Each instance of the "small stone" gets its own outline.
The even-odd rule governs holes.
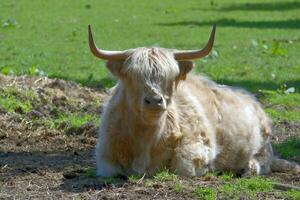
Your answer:
[[[74,172],[72,171],[70,172],[65,172],[63,173],[63,177],[67,179],[72,179],[76,177],[78,175]]]
[[[54,98],[53,96],[52,102],[54,105],[59,106],[66,106],[66,104],[67,98],[64,96],[58,96],[60,97],[56,96]]]
[[[8,138],[7,137],[7,133],[6,135],[3,131],[2,133],[0,129],[0,140]]]
[[[288,94],[295,93],[295,88],[293,87],[291,87],[284,91],[285,94]]]
[[[58,127],[58,129],[65,129],[71,126],[71,124],[69,122],[65,121],[61,123]]]
[[[7,112],[8,111],[4,108],[0,107],[0,114],[6,114]]]
[[[44,115],[40,112],[36,110],[33,110],[27,113],[27,115],[31,118],[42,118]]]
[[[68,128],[65,132],[65,133],[67,136],[71,136],[80,135],[82,133],[80,129],[80,128],[75,127],[72,127]]]
[[[24,111],[22,107],[18,106],[19,107],[15,108],[14,112],[15,110],[15,112],[20,114],[24,114]]]

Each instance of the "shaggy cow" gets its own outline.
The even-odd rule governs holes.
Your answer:
[[[96,149],[97,175],[102,176],[111,176],[119,174],[127,175],[135,173],[152,175],[161,168],[171,169],[182,175],[189,176],[200,176],[213,170],[238,172],[245,171],[260,174],[269,173],[272,163],[283,163],[284,167],[291,168],[290,163],[274,159],[270,142],[271,129],[269,120],[258,102],[249,94],[245,91],[217,84],[202,76],[186,76],[193,66],[192,60],[206,56],[212,50],[216,28],[214,26],[207,44],[202,50],[182,51],[153,47],[145,47],[121,51],[106,51],[97,48],[93,39],[91,30],[89,26],[89,43],[92,53],[96,56],[107,61],[107,67],[119,80],[118,84],[111,90],[111,97],[104,108],[98,143]]]

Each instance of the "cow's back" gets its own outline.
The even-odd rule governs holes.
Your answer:
[[[212,141],[215,138],[216,145],[211,147],[215,149],[217,156],[213,164],[214,168],[222,170],[237,170],[245,168],[249,161],[262,147],[268,141],[271,130],[270,129],[269,121],[258,102],[248,93],[243,90],[217,84],[202,76],[190,76],[182,83],[178,87],[176,98],[179,105],[183,102],[188,102],[189,106],[178,106],[182,108],[179,112],[183,115],[181,119],[183,126],[183,130],[187,130],[182,134],[191,134],[191,131],[184,126],[189,126],[191,130],[196,128],[192,126],[200,126],[199,131],[204,126],[205,132]],[[191,113],[200,114],[200,124]],[[211,130],[206,132],[207,127]]]

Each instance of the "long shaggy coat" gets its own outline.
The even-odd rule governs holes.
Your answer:
[[[270,143],[271,129],[270,121],[259,104],[253,96],[243,90],[217,84],[203,76],[187,75],[192,67],[191,62],[177,62],[174,58],[171,50],[159,48],[140,48],[131,51],[126,61],[122,62],[108,62],[107,66],[110,71],[119,78],[119,82],[111,91],[111,96],[104,109],[96,152],[97,174],[101,176],[111,176],[119,174],[127,175],[136,173],[152,175],[161,168],[171,169],[182,175],[189,176],[200,176],[210,171],[254,172],[258,174],[264,174],[270,172],[274,158]],[[165,103],[165,111],[159,114],[150,110],[145,110],[141,103],[142,97],[146,94],[153,93],[162,95]]]

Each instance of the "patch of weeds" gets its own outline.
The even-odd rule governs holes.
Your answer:
[[[285,105],[291,107],[295,106],[299,106],[300,98],[300,94],[296,93],[293,93],[289,94],[274,94],[269,96],[269,102],[273,104]]]
[[[100,84],[106,88],[110,88],[114,86],[116,84],[116,80],[113,78],[109,76],[102,78],[99,82]]]
[[[142,176],[138,174],[135,174],[128,176],[128,180],[134,182],[139,180],[143,177]]]
[[[291,138],[287,140],[280,144],[273,144],[273,145],[275,149],[283,158],[288,159],[294,157],[299,156],[300,152],[300,140],[296,138]]]
[[[19,91],[14,87],[9,87],[5,88],[1,88],[0,91],[0,106],[7,110],[9,112],[13,112],[17,111],[22,113],[22,112],[26,113],[30,111],[32,108],[32,101],[34,101],[36,100],[36,96],[34,92],[30,90],[24,91]]]
[[[206,187],[199,187],[195,190],[197,197],[201,200],[213,200],[217,199],[217,192],[214,188]]]
[[[72,130],[76,132],[87,123],[91,122],[94,124],[100,124],[98,123],[100,119],[101,118],[88,114],[83,114],[81,115],[76,113],[60,114],[60,113],[54,118],[47,118],[35,120],[35,124],[38,125],[42,125],[46,126],[51,129],[60,129],[65,131],[69,129],[73,129],[69,131],[73,132],[72,131]]]
[[[248,179],[246,178],[242,178],[238,179],[233,183],[227,183],[223,185],[218,188],[221,194],[232,197],[233,198],[238,198],[243,195],[252,198],[256,197],[257,193],[262,192],[266,192],[271,191],[273,187],[272,182],[269,181],[260,177],[252,177]]]
[[[290,198],[294,200],[299,200],[300,198],[300,191],[294,190],[290,190],[285,193],[289,198]]]
[[[291,88],[288,88],[284,83],[277,91],[263,90],[258,91],[263,95],[260,99],[261,99],[264,104],[269,105],[265,109],[265,110],[270,116],[272,118],[279,121],[282,120],[299,121],[300,119],[300,113],[298,110],[299,108],[300,94],[295,92],[293,93],[285,93]]]
[[[260,90],[259,92],[263,94],[263,96],[262,100],[267,103],[278,105],[285,105],[291,107],[295,106],[299,106],[300,96],[300,94],[298,93],[289,93],[287,94],[286,92],[289,88],[282,86],[284,88],[281,88],[276,91],[264,90]]]
[[[227,182],[231,180],[232,180],[233,176],[234,176],[233,173],[229,172],[224,172],[223,174],[218,177],[221,178],[223,181]]]
[[[45,72],[40,69],[36,66],[33,66],[29,68],[25,73],[25,74],[35,76],[45,76]]]
[[[54,128],[58,128],[62,123],[68,123],[70,127],[78,128],[89,122],[95,122],[99,119],[94,116],[89,114],[80,115],[76,114],[67,114],[69,115],[64,114],[62,115],[61,115],[56,119],[54,121]]]
[[[152,187],[154,183],[152,183],[154,182],[148,179],[147,178],[144,182],[144,186],[147,187]]]
[[[5,67],[0,67],[0,73],[6,75],[14,76],[15,74],[15,72],[11,67],[7,66],[3,66]]]
[[[206,177],[211,177],[217,179],[221,179],[226,182],[230,181],[232,180],[234,176],[233,173],[229,172],[221,172],[215,171],[217,172],[211,172],[206,175]]]
[[[178,193],[182,192],[183,188],[183,184],[179,181],[176,181],[173,187],[173,190],[177,193]]]
[[[17,22],[15,19],[10,18],[8,19],[2,20],[2,22],[1,26],[4,28],[8,28],[17,26],[18,23]]]
[[[159,181],[166,181],[175,180],[177,179],[177,175],[174,173],[169,171],[169,169],[163,169],[154,176],[154,180]]]
[[[221,173],[223,172],[216,171],[212,172],[210,172],[205,175],[210,176],[217,177],[223,174]]]
[[[221,194],[225,196],[229,196],[227,197],[234,199],[240,199],[238,198],[236,193],[238,193],[238,195],[240,195],[239,192],[242,192],[240,191],[236,191],[235,192],[236,188],[233,184],[226,184],[224,185],[219,187],[218,189]]]
[[[34,76],[46,76],[45,72],[43,70],[39,69],[37,65],[33,65],[32,67],[26,68],[26,70],[21,70],[13,68],[15,67],[6,66],[0,67],[0,73],[3,74],[13,76],[27,75]]]
[[[258,49],[260,51],[268,56],[279,56],[283,57],[287,56],[288,53],[286,49],[285,49],[281,46],[279,41],[275,41],[257,40],[251,40],[251,46]]]
[[[84,175],[87,177],[92,177],[90,178],[95,177],[96,177],[96,170],[92,168],[89,168],[85,170]]]
[[[289,110],[279,110],[271,108],[266,108],[265,110],[271,118],[277,121],[281,121],[285,120],[292,121],[299,121],[300,119],[300,113],[299,111]]]
[[[287,52],[288,54],[287,50],[281,47],[280,48],[280,43],[277,41],[273,41],[271,49],[271,52],[270,52],[272,56],[287,56]]]
[[[31,104],[28,102],[24,102],[20,101],[17,99],[10,97],[5,97],[7,98],[0,97],[0,103],[1,107],[5,108],[8,112],[14,112],[16,111],[21,112],[25,112],[25,113],[29,112],[32,108]]]

